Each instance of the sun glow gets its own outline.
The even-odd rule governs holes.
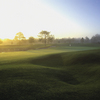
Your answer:
[[[0,38],[5,39],[3,38],[8,38],[13,39],[16,33],[21,32],[23,33],[26,38],[31,37],[29,36],[37,37],[38,33],[43,30],[46,30],[52,32],[50,33],[56,36],[54,37],[64,37],[68,35],[69,34],[71,35],[74,31],[74,34],[78,33],[82,28],[74,22],[70,21],[72,20],[68,18],[66,18],[58,13],[58,12],[54,10],[48,6],[44,4],[38,0],[15,0],[17,1],[9,0],[11,1],[3,0],[5,1],[0,1],[1,2],[0,5],[2,9],[1,15],[2,15],[0,21],[1,22],[0,27]]]

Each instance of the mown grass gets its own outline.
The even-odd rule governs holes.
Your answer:
[[[100,78],[99,80],[100,74],[100,52],[97,48],[87,47],[57,47],[49,49],[33,50],[18,52],[9,52],[1,53],[0,56],[0,96],[1,100],[92,100],[96,100],[100,99]]]

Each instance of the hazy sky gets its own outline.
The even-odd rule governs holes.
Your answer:
[[[38,33],[43,30],[50,31],[56,38],[75,37],[86,37],[86,36],[90,37],[98,33],[99,35],[100,31],[100,0],[0,0],[0,38],[5,39],[3,38],[8,38],[13,39],[16,33],[21,32],[23,33],[26,38],[31,37],[29,36],[37,37]]]

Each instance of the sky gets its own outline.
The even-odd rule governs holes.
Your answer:
[[[32,36],[36,38],[37,38],[38,33],[42,31],[43,30],[51,32],[49,33],[55,36],[55,38],[78,38],[84,37],[85,38],[86,36],[90,38],[94,35],[100,33],[100,0],[0,0],[0,38],[3,39],[8,38],[13,40],[17,32],[22,32],[26,38]]]

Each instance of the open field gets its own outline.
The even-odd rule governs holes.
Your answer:
[[[95,100],[93,99],[98,100],[100,99],[100,52],[100,47],[90,47],[86,46],[86,47],[81,46],[77,47],[75,46],[71,47],[65,46],[57,46],[52,48],[44,49],[33,50],[14,52],[6,52],[0,53],[0,96],[1,100]]]
[[[44,44],[38,44],[24,45],[0,45],[0,52],[8,52],[17,51],[21,51],[34,50],[39,49],[48,48],[54,46],[58,47],[58,49],[60,45],[60,47],[65,47],[63,49],[66,48],[64,49],[69,48],[69,43],[64,43],[66,44],[48,44],[47,43],[46,48]],[[73,47],[80,47],[78,48],[82,47],[86,49],[86,47],[87,47],[95,48],[93,47],[97,48],[100,47],[100,45],[98,44],[90,44],[92,43],[88,44],[82,44],[78,43],[80,44],[75,44],[73,43],[71,49]],[[59,48],[61,49],[63,48]],[[74,48],[74,49],[75,49],[76,48]],[[89,49],[90,49],[91,48],[89,48]]]
[[[46,47],[45,46],[44,44],[37,44],[31,45],[33,44],[29,45],[0,45],[0,52],[6,52],[19,51],[24,51],[32,49],[35,50],[36,49],[43,48],[47,48],[51,46],[49,43]]]

